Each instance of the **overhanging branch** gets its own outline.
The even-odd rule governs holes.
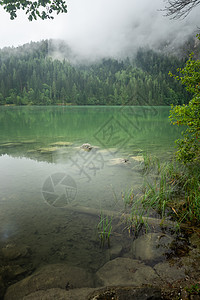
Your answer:
[[[166,12],[166,16],[168,16],[172,18],[173,19],[185,18],[191,11],[192,9],[200,4],[200,0],[167,0],[167,4],[165,7],[164,11]]]

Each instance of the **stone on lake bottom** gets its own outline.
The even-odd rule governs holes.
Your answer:
[[[94,300],[110,299],[119,300],[157,300],[161,299],[161,289],[154,287],[145,287],[137,288],[130,286],[125,287],[121,286],[119,287],[106,287],[99,289],[95,288],[83,288],[67,290],[56,288],[49,289],[45,291],[41,290],[30,294],[24,297],[23,296],[23,300],[49,300],[53,299],[58,300],[85,300],[83,299]]]
[[[86,144],[82,144],[80,148],[86,151],[89,151],[93,149],[93,145],[92,147],[89,143],[84,143]]]
[[[103,283],[103,285],[108,286],[127,285],[140,286],[143,284],[151,284],[153,285],[158,283],[160,277],[156,273],[150,266],[146,266],[145,264],[138,260],[134,260],[129,258],[117,258],[107,263],[101,268],[96,273],[99,278]]]
[[[20,275],[21,275],[27,272],[27,270],[19,265],[5,265],[7,266],[2,266],[0,269],[0,274],[5,278],[8,280],[14,279]]]
[[[10,260],[14,260],[19,258],[20,257],[29,257],[31,253],[30,247],[29,247],[25,245],[8,244],[3,248],[2,249],[2,253],[5,259]]]
[[[47,147],[43,148],[39,148],[38,151],[42,154],[50,154],[55,152],[60,148],[58,147]]]
[[[132,253],[134,258],[144,260],[155,260],[165,255],[165,253],[169,251],[170,246],[171,242],[172,244],[173,238],[165,234],[159,233],[150,233],[141,236],[135,240],[133,241],[132,248]]]
[[[119,257],[123,249],[122,245],[118,244],[114,244],[116,245],[111,245],[111,248],[109,250],[109,255],[111,260],[116,258]]]
[[[135,161],[140,162],[144,162],[144,157],[142,156],[131,156],[130,158],[134,160]]]
[[[96,291],[91,294],[89,298],[86,299],[91,300],[100,300],[104,299],[123,300],[160,300],[161,298],[161,290],[158,288],[145,286],[147,287],[140,287],[138,288],[130,286],[126,286],[126,287],[121,286],[119,287],[107,287]]]
[[[71,146],[74,144],[70,142],[65,142],[59,141],[61,142],[56,142],[49,145],[51,146],[62,147],[66,147]]]
[[[12,285],[7,289],[4,300],[19,300],[28,295],[35,292],[42,290],[46,290],[54,288],[65,289],[77,288],[88,287],[94,287],[98,285],[98,282],[96,282],[96,277],[94,274],[90,273],[83,269],[78,267],[73,267],[66,264],[54,264],[50,265],[46,265],[31,275],[20,281]]]
[[[38,291],[27,296],[23,297],[23,300],[49,300],[53,299],[58,300],[76,300],[81,299],[79,300],[86,299],[87,299],[87,296],[95,289],[89,288],[83,288],[67,290],[57,288],[53,288],[45,291],[43,290]]]
[[[174,281],[179,280],[186,277],[185,270],[185,268],[184,267],[180,267],[175,264],[176,265],[171,265],[167,262],[162,262],[164,263],[160,263],[154,266],[154,268],[156,271],[156,272],[162,279],[163,280],[169,283],[173,283]]]

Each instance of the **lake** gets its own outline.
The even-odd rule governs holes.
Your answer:
[[[19,256],[22,262],[30,272],[42,265],[64,262],[76,266],[83,267],[95,272],[111,258],[111,250],[107,247],[100,247],[97,225],[102,211],[113,213],[124,213],[124,204],[122,194],[132,189],[138,195],[142,193],[144,177],[142,171],[142,154],[147,153],[157,156],[163,161],[171,157],[174,151],[174,142],[180,135],[180,130],[170,124],[168,117],[170,108],[166,107],[80,107],[65,106],[51,107],[33,107],[0,107],[0,206],[0,248],[11,247],[26,249],[26,255]],[[121,247],[118,255],[128,255],[133,238],[124,230],[111,234],[111,247],[119,243]],[[92,151],[84,151],[80,146],[86,142],[93,146]],[[113,228],[118,225],[123,230],[123,224],[119,224],[113,219]]]

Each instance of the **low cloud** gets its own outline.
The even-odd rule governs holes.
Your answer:
[[[119,0],[90,0],[84,1],[84,8],[81,0],[75,0],[70,6],[72,14],[70,15],[70,9],[68,22],[72,31],[67,31],[62,36],[78,54],[87,57],[93,57],[118,56],[129,54],[137,49],[138,47],[145,46],[156,49],[165,44],[175,47],[180,43],[184,42],[190,35],[194,33],[198,26],[200,8],[196,9],[184,20],[171,20],[163,15],[164,4],[162,0],[154,0],[153,3],[148,0],[135,1],[131,0],[127,0],[123,1]]]
[[[200,6],[196,8],[190,13],[188,17],[182,20],[170,20],[161,10],[164,6],[163,0],[155,0],[153,1],[144,0],[68,0],[68,14],[55,16],[54,21],[38,21],[28,22],[23,14],[20,13],[19,17],[14,21],[10,21],[8,15],[1,10],[1,27],[0,40],[1,42],[0,47],[13,45],[16,46],[27,42],[50,38],[57,39],[63,39],[72,49],[76,55],[86,59],[94,59],[104,57],[121,57],[133,53],[138,47],[145,46],[157,49],[162,46],[175,47],[179,44],[183,43],[190,35],[194,35],[199,25],[199,20]]]

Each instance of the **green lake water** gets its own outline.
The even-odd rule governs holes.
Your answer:
[[[168,118],[170,107],[62,107],[0,107],[0,243],[0,248],[4,247],[9,244],[26,245],[31,248],[31,256],[25,259],[25,263],[32,269],[44,264],[59,262],[66,262],[73,265],[96,270],[110,259],[108,249],[102,249],[99,244],[97,226],[101,210],[120,212],[124,209],[121,193],[133,189],[135,194],[142,192],[143,178],[141,170],[142,162],[136,159],[146,152],[155,155],[164,160],[171,156],[174,151],[174,141],[180,136],[180,132],[175,126],[171,126]],[[129,241],[119,234],[111,236],[111,241],[123,243],[123,249],[129,249]],[[79,147],[86,142],[95,147],[89,152],[83,150]],[[127,164],[119,159],[128,159]]]

